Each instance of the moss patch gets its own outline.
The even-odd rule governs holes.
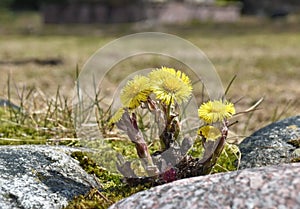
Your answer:
[[[224,149],[212,171],[212,173],[217,173],[237,170],[240,158],[240,152],[238,146],[231,144],[226,143]],[[198,139],[194,143],[192,148],[189,150],[188,154],[192,156],[193,157],[200,157],[202,156],[204,152],[204,148],[203,148],[200,140]]]
[[[94,175],[99,179],[99,183],[101,187],[100,191],[94,188],[87,194],[78,196],[74,200],[70,202],[66,209],[70,209],[93,208],[97,209],[100,208],[107,208],[114,203],[120,200],[140,191],[145,190],[151,187],[151,185],[140,185],[132,187],[127,184],[123,183],[121,175],[114,174],[99,166],[90,158],[88,157],[88,153],[78,152],[73,152],[71,156],[79,161],[81,166],[90,174]]]

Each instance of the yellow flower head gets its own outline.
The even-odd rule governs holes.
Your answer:
[[[125,112],[126,111],[122,108],[120,108],[120,110],[119,108],[111,118],[109,121],[110,126],[111,125],[116,123],[119,122]]]
[[[129,109],[133,109],[137,107],[143,102],[147,101],[148,96],[151,92],[149,78],[142,76],[138,75],[128,82],[126,86],[122,89],[120,96],[121,102],[123,103],[124,107],[128,107]]]
[[[191,82],[188,76],[184,73],[178,70],[177,72],[174,68],[162,67],[161,66],[161,71],[164,71],[169,73],[175,76],[180,79],[185,83],[188,85],[191,85]]]
[[[204,137],[205,139],[209,139],[214,140],[220,137],[221,135],[221,133],[219,129],[213,126],[207,125],[203,126],[198,129],[198,135]]]
[[[235,115],[235,109],[233,104],[229,102],[226,101],[224,102],[220,100],[216,100],[212,101],[209,101],[201,105],[198,110],[198,114],[200,118],[201,119],[207,123],[221,122],[222,121],[225,119],[229,119],[234,113]]]
[[[180,104],[185,101],[190,97],[192,90],[192,88],[190,80],[183,72],[174,70],[175,69],[171,68],[162,67],[162,68],[152,71],[149,75],[149,76],[151,83],[151,88],[152,92],[156,95],[156,98],[167,105],[172,104],[174,104],[175,100],[178,104]]]

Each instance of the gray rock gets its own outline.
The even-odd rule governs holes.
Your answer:
[[[257,131],[249,137],[243,140],[239,146],[242,156],[240,167],[241,169],[245,168],[258,167],[269,165],[276,165],[284,163],[288,163],[292,160],[296,150],[298,147],[290,144],[291,140],[300,139],[300,114],[299,116],[291,117],[271,124]]]
[[[196,177],[177,181],[153,188],[149,190],[137,193],[111,206],[109,209],[171,209],[184,208],[188,209],[209,208],[277,208],[281,209],[290,208],[299,208],[300,204],[300,163],[294,163],[277,166],[247,169],[232,172]]]
[[[8,100],[4,99],[0,99],[0,107],[9,107],[19,111],[21,108],[18,106],[14,104]]]
[[[77,149],[60,146],[32,145],[25,145],[23,146],[0,146],[0,209],[7,209],[22,208],[27,209],[39,209],[44,208],[50,209],[61,208],[67,205],[68,201],[72,200],[75,196],[87,193],[92,187],[97,185],[93,178],[86,173],[79,165],[78,161],[71,158],[68,154]]]

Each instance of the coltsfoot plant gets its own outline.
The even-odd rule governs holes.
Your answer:
[[[172,68],[162,67],[151,71],[146,75],[137,75],[132,79],[128,81],[121,91],[120,98],[122,105],[110,119],[110,124],[113,128],[114,124],[120,130],[124,132],[135,146],[136,152],[140,160],[139,166],[132,160],[125,159],[120,154],[117,166],[118,170],[129,184],[152,183],[157,184],[161,184],[179,179],[196,176],[210,174],[224,150],[230,126],[236,122],[230,123],[229,120],[237,114],[233,103],[223,98],[203,102],[199,107],[198,111],[199,123],[195,131],[197,136],[195,141],[187,134],[189,130],[182,130],[181,121],[186,110],[185,104],[189,102],[192,96],[192,86],[190,78],[184,73]],[[159,147],[157,151],[150,153],[149,147],[158,137]],[[192,146],[198,141],[201,145],[202,151],[191,154]],[[226,151],[231,150],[237,155],[239,151],[237,147],[229,147]],[[144,172],[141,172],[141,166]]]

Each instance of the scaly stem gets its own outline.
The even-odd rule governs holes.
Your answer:
[[[117,123],[118,128],[126,132],[130,140],[134,143],[139,157],[142,161],[143,165],[149,176],[157,176],[159,172],[157,167],[154,164],[151,156],[146,142],[144,139],[143,135],[139,129],[137,123],[137,119],[135,114],[133,112],[131,118],[128,112],[127,110],[123,115],[121,120]]]
[[[221,137],[217,139],[217,140],[213,142],[211,141],[205,142],[205,149],[203,157],[199,162],[200,163],[203,165],[203,174],[209,174],[216,163],[222,152],[224,148],[226,141],[228,133],[228,121],[224,121],[223,124],[223,126],[221,132]]]

